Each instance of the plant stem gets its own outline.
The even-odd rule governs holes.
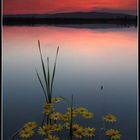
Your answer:
[[[20,129],[16,131],[8,140],[13,140],[18,134],[21,129]]]
[[[43,120],[41,126],[43,126],[45,121],[46,115],[44,114]]]
[[[73,132],[72,128],[73,122],[73,96],[72,94],[70,109],[71,107],[71,113],[70,126],[70,140],[72,140],[73,136]]]

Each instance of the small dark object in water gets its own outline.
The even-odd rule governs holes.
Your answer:
[[[103,84],[101,87],[101,90],[103,90]]]

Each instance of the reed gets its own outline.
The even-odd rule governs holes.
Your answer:
[[[41,49],[40,41],[38,39],[38,44],[40,56],[42,71],[43,72],[44,84],[43,81],[41,79],[40,75],[36,69],[36,74],[39,82],[42,88],[45,98],[47,103],[51,103],[52,98],[53,88],[54,80],[56,71],[57,59],[58,54],[59,50],[59,45],[57,48],[56,52],[55,59],[53,67],[52,73],[51,75],[50,64],[49,57],[47,57],[47,65],[45,68],[45,63],[43,57]]]

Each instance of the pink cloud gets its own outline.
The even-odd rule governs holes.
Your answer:
[[[101,0],[103,1],[95,0],[40,0],[4,0],[3,3],[3,13],[6,14],[15,14],[40,13],[52,13],[61,12],[80,11],[90,11],[96,9],[106,9],[125,10],[129,10],[136,11],[137,7],[137,0],[129,0],[125,1],[119,0]]]

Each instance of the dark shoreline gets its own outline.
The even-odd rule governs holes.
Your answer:
[[[86,18],[43,18],[27,17],[3,17],[3,25],[32,25],[32,26],[35,25],[60,25],[65,24],[63,25],[78,24],[114,24],[126,26],[128,25],[131,26],[137,26],[137,18],[96,18],[90,19],[92,18],[87,19],[89,18],[84,19]]]

